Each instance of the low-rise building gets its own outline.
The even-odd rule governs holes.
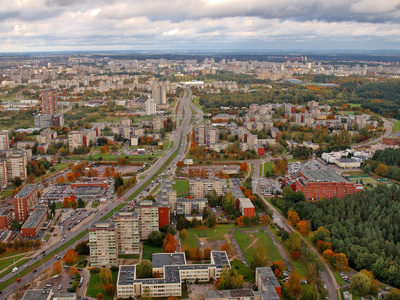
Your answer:
[[[338,167],[345,169],[352,168],[359,168],[361,164],[360,161],[357,160],[353,158],[340,158],[336,160],[335,163]]]
[[[32,290],[27,290],[22,298],[22,300],[76,300],[77,298],[76,294],[74,293],[53,293],[51,289],[30,289]]]
[[[168,253],[156,254],[156,270],[163,270],[159,273],[163,276],[159,278],[136,278],[136,266],[124,265],[120,267],[117,282],[117,298],[127,299],[145,295],[151,297],[178,297],[182,296],[182,282],[195,282],[196,280],[200,282],[205,282],[211,279],[218,280],[224,267],[230,268],[230,264],[226,252],[222,251],[211,251],[211,264],[187,265],[184,257],[184,253]]]
[[[218,196],[224,196],[226,192],[227,188],[227,186],[226,179],[197,179],[193,180],[189,180],[189,196],[191,196],[194,198],[203,198],[208,194],[212,193],[214,189],[215,190]]]
[[[47,218],[47,209],[43,206],[38,206],[29,217],[22,227],[21,230],[21,235],[24,237],[35,237],[41,229],[42,225],[43,225]]]
[[[239,209],[240,211],[242,216],[247,217],[245,216],[252,218],[255,214],[255,208],[253,204],[249,198],[240,198],[238,199]]]

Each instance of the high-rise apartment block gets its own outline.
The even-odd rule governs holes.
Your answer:
[[[136,203],[135,208],[139,215],[139,235],[141,240],[146,240],[152,231],[157,231],[164,226],[169,224],[169,209],[168,204],[164,204],[147,200],[145,200],[140,202]]]
[[[207,124],[203,124],[196,127],[195,130],[195,139],[197,144],[200,145],[204,145],[208,147],[212,144],[218,143],[219,139],[219,129],[214,126],[208,123]]]
[[[64,125],[64,116],[62,115],[56,115],[54,116],[53,117],[52,122],[52,126],[55,127],[63,127]]]
[[[52,118],[51,114],[39,114],[34,116],[34,126],[41,129],[43,128],[47,128],[51,127],[52,123]]]
[[[160,104],[165,104],[167,103],[166,98],[166,89],[164,86],[160,85],[154,85],[152,88],[152,97],[157,105]]]
[[[145,102],[145,109],[146,115],[155,115],[156,113],[156,103],[154,99],[150,98]]]
[[[7,177],[9,181],[10,181],[16,177],[20,177],[23,181],[27,179],[27,165],[28,159],[25,151],[11,151],[13,152],[8,155],[7,156],[6,160],[7,172]]]
[[[189,196],[191,196],[196,199],[201,198],[205,198],[206,195],[212,193],[214,189],[215,190],[218,196],[224,196],[226,192],[227,188],[227,183],[225,179],[198,179],[194,180],[190,180],[189,183]]]
[[[0,187],[5,188],[7,185],[8,179],[7,172],[7,168],[6,159],[2,158],[0,158]]]
[[[82,146],[86,146],[86,147],[90,146],[91,142],[94,144],[96,140],[96,136],[98,136],[98,131],[96,127],[95,129],[91,128],[93,129],[89,129],[78,131],[72,131],[68,133],[68,140],[69,150],[72,151],[76,148]]]
[[[117,246],[119,254],[135,254],[139,253],[139,216],[138,212],[133,212],[122,211],[114,213],[113,220],[116,227]]]
[[[107,222],[99,222],[97,223],[91,223],[89,227],[89,235],[90,257],[90,263],[92,267],[111,266],[117,266],[117,247],[116,228],[115,224]]]
[[[8,131],[6,130],[2,130],[0,133],[0,150],[9,150],[9,138]]]
[[[58,110],[57,103],[57,93],[56,89],[46,89],[41,91],[42,100],[41,104],[42,114],[56,114]]]
[[[177,201],[177,215],[183,215],[188,216],[193,214],[194,212],[197,216],[201,216],[205,207],[208,207],[208,202],[207,198],[193,199],[182,198],[178,198]]]
[[[14,201],[15,217],[18,222],[24,222],[28,219],[29,215],[29,213],[33,211],[34,210],[34,206],[38,204],[38,197],[37,186],[35,185],[27,185],[22,188],[22,189],[18,194],[14,196]]]

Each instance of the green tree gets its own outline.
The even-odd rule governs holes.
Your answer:
[[[88,255],[90,252],[88,241],[82,241],[76,245],[75,250],[79,255]]]
[[[226,267],[222,270],[217,286],[218,290],[235,289],[241,289],[243,286],[244,279],[243,275],[238,274],[238,272],[233,268],[229,269]]]
[[[148,260],[142,260],[138,266],[137,264],[136,273],[137,278],[152,278],[152,263]]]
[[[300,300],[313,300],[318,299],[318,293],[316,289],[313,285],[303,285],[301,288],[301,295]]]
[[[100,271],[99,276],[100,274],[100,279],[103,284],[104,285],[108,285],[112,283],[112,276],[111,269],[108,267],[104,267],[106,268],[101,268]]]
[[[396,289],[392,289],[394,290],[391,290],[389,294],[386,295],[386,300],[400,300],[400,290]]]
[[[183,239],[183,240],[187,238],[188,234],[186,230],[187,229],[182,229],[180,232],[180,238]]]
[[[77,203],[77,207],[80,208],[84,208],[85,206],[85,202],[80,198],[78,198]]]
[[[364,295],[368,293],[370,289],[371,283],[371,279],[364,273],[363,273],[360,272],[355,275],[352,278],[350,282],[350,286],[354,293],[360,295]]]
[[[267,266],[268,262],[268,260],[266,256],[266,252],[264,248],[260,247],[257,247],[253,253],[252,258],[252,260],[250,264],[250,267],[254,270],[259,267],[262,267]]]
[[[152,231],[149,236],[147,241],[147,245],[148,244],[155,247],[161,247],[163,244],[164,235],[162,232],[158,231]]]

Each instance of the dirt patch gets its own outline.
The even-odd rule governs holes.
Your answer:
[[[244,251],[245,251],[254,246],[254,248],[257,248],[258,246],[257,242],[260,237],[256,238],[255,240],[253,235],[248,235],[252,238],[252,242],[249,246],[244,249]]]

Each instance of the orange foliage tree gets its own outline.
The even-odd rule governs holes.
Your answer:
[[[300,218],[297,212],[290,210],[288,212],[288,219],[291,225],[295,226],[296,224],[300,222]]]
[[[331,259],[331,265],[337,269],[337,270],[342,271],[346,270],[348,267],[348,260],[345,254],[343,253],[337,253],[333,255]]]
[[[75,209],[77,206],[77,202],[74,198],[70,197],[65,197],[62,203],[64,209],[65,208],[71,208]]]
[[[222,251],[226,251],[227,254],[229,254],[229,247],[227,243],[225,243],[221,246],[220,250]]]
[[[105,286],[105,293],[110,296],[112,296],[114,293],[115,289],[113,284],[108,284],[110,285]]]
[[[77,260],[77,254],[74,249],[69,249],[65,255],[64,254],[63,261],[67,264],[72,264],[76,262]]]
[[[246,162],[243,162],[240,166],[240,171],[244,172],[247,171],[248,167]]]
[[[176,249],[177,245],[177,242],[172,234],[167,234],[163,241],[163,246],[164,252],[170,253],[174,253]]]
[[[57,274],[62,272],[62,266],[60,261],[56,261],[53,265],[53,273]]]
[[[284,269],[284,265],[283,261],[276,261],[272,263],[271,262],[270,266],[274,272],[276,277],[278,278],[282,277]]]
[[[311,222],[307,220],[302,220],[297,223],[297,226],[299,230],[302,235],[308,235],[311,231]]]
[[[204,249],[203,252],[204,259],[210,259],[210,257],[211,249],[207,247],[207,248]]]

